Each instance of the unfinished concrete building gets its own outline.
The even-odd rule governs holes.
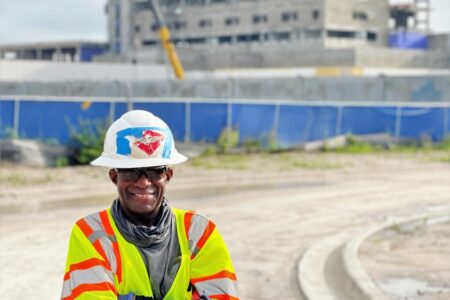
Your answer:
[[[208,47],[212,45],[233,45],[257,43],[304,42],[327,47],[345,47],[365,44],[385,46],[389,14],[388,0],[341,0],[337,1],[323,0],[211,0],[162,0],[160,5],[175,43],[189,47]],[[138,0],[108,0],[109,35],[112,48],[117,53],[124,53],[135,47],[153,47],[159,42],[158,35],[148,1]]]
[[[306,66],[317,65],[356,65],[369,53],[377,53],[378,48],[387,48],[389,29],[390,8],[387,0],[212,0],[159,0],[167,26],[171,31],[172,39],[176,45],[184,64],[189,68],[266,67]],[[148,0],[109,0],[107,4],[109,41],[112,57],[119,57],[127,60],[160,62],[164,61],[163,53],[160,49],[157,29]]]

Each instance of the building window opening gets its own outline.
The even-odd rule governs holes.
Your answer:
[[[148,1],[144,2],[141,2],[135,3],[135,11],[150,10],[151,10],[150,2]]]
[[[297,12],[291,11],[289,12],[283,12],[281,15],[281,20],[284,22],[291,22],[296,21],[298,20],[298,16]]]
[[[341,38],[352,38],[352,39],[356,37],[356,32],[352,31],[347,31],[333,30],[329,30],[327,31],[327,35],[328,37]]]
[[[313,20],[317,20],[320,19],[320,11],[318,10],[313,10],[312,13],[312,18]]]
[[[274,35],[273,36],[274,40],[279,41],[285,41],[290,40],[291,34],[290,32],[276,32],[272,34]]]
[[[239,18],[237,17],[228,17],[226,18],[225,19],[225,25],[227,26],[231,26],[238,25],[239,23]]]
[[[244,35],[238,35],[237,37],[237,41],[240,42],[248,43],[249,42],[256,42],[260,40],[260,38],[259,34],[246,34]]]
[[[154,22],[151,26],[150,30],[151,29],[153,31],[157,31],[158,30],[158,26],[156,22]]]
[[[366,21],[368,20],[368,16],[367,13],[359,11],[354,11],[352,14],[353,19],[355,20]]]
[[[188,28],[187,27],[187,21],[177,21],[173,24],[173,28],[176,30],[180,30]]]
[[[254,15],[252,19],[254,25],[255,24],[259,24],[266,23],[268,22],[268,18],[267,15]]]
[[[185,41],[190,44],[205,44],[206,40],[205,38],[186,38],[186,40]]]
[[[310,39],[317,39],[321,37],[322,33],[322,31],[320,30],[306,30],[304,33],[305,38]]]
[[[206,1],[204,0],[186,0],[186,5],[191,5],[204,6],[206,3]],[[176,1],[176,4],[179,4],[179,1]]]
[[[369,32],[371,31],[367,32],[367,40],[372,42],[377,40],[377,33],[375,32]]]
[[[219,36],[218,39],[219,44],[231,44],[232,42],[232,37],[230,36]]]
[[[142,45],[147,46],[153,46],[157,44],[157,41],[155,40],[142,40]]]
[[[212,20],[210,19],[202,19],[200,20],[199,21],[199,27],[202,28],[212,27]]]

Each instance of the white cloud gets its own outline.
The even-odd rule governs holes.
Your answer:
[[[27,42],[58,41],[79,39],[88,40],[101,40],[105,41],[107,37],[106,30],[106,16],[104,12],[104,7],[106,0],[78,0],[74,1],[64,0],[39,0],[35,1],[25,0],[0,0],[0,44]]]

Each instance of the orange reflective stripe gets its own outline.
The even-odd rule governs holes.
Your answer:
[[[83,270],[99,265],[110,271],[111,271],[111,269],[108,263],[102,260],[96,258],[92,258],[75,264],[71,264],[70,266],[70,270],[64,274],[64,280],[66,280],[70,278],[70,274],[72,271],[79,270]]]
[[[194,284],[203,281],[214,279],[227,278],[236,281],[237,279],[235,273],[233,273],[225,270],[220,272],[209,276],[197,278],[191,280],[192,284]]]
[[[93,232],[92,228],[89,225],[84,219],[80,219],[80,220],[76,222],[77,225],[82,231],[87,238],[89,238],[89,237]],[[105,261],[109,261],[107,259],[107,257],[102,246],[101,245],[99,240],[96,240],[93,244],[94,247],[97,251],[104,259]]]
[[[207,226],[204,231],[201,238],[200,239],[197,244],[197,248],[201,249],[208,239],[215,228],[215,224],[210,221],[209,221]]]
[[[94,291],[111,291],[116,295],[118,294],[116,289],[115,288],[111,283],[107,282],[102,282],[104,283],[86,284],[82,284],[73,289],[72,292],[71,296],[66,297],[61,299],[63,300],[67,300],[74,299],[80,295],[85,292]]]
[[[189,231],[191,224],[192,219],[194,212],[195,211],[187,211],[184,216],[184,224],[186,237],[189,241]]]
[[[86,237],[89,237],[93,232],[93,230],[91,228],[84,219],[81,219],[76,222],[76,223],[78,227],[79,227]]]
[[[112,243],[114,254],[116,258],[116,262],[117,268],[116,272],[118,279],[119,282],[122,282],[122,264],[121,257],[117,240],[115,239]],[[114,232],[111,225],[109,221],[108,214],[106,210],[104,210],[99,213],[102,224],[107,234],[111,236],[115,236]]]

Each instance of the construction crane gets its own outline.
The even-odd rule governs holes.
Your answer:
[[[164,49],[169,60],[175,75],[177,79],[182,80],[184,77],[184,71],[181,63],[177,54],[174,46],[170,38],[170,33],[168,28],[164,21],[164,19],[157,0],[149,0],[150,6],[154,16],[159,34],[160,41]]]

